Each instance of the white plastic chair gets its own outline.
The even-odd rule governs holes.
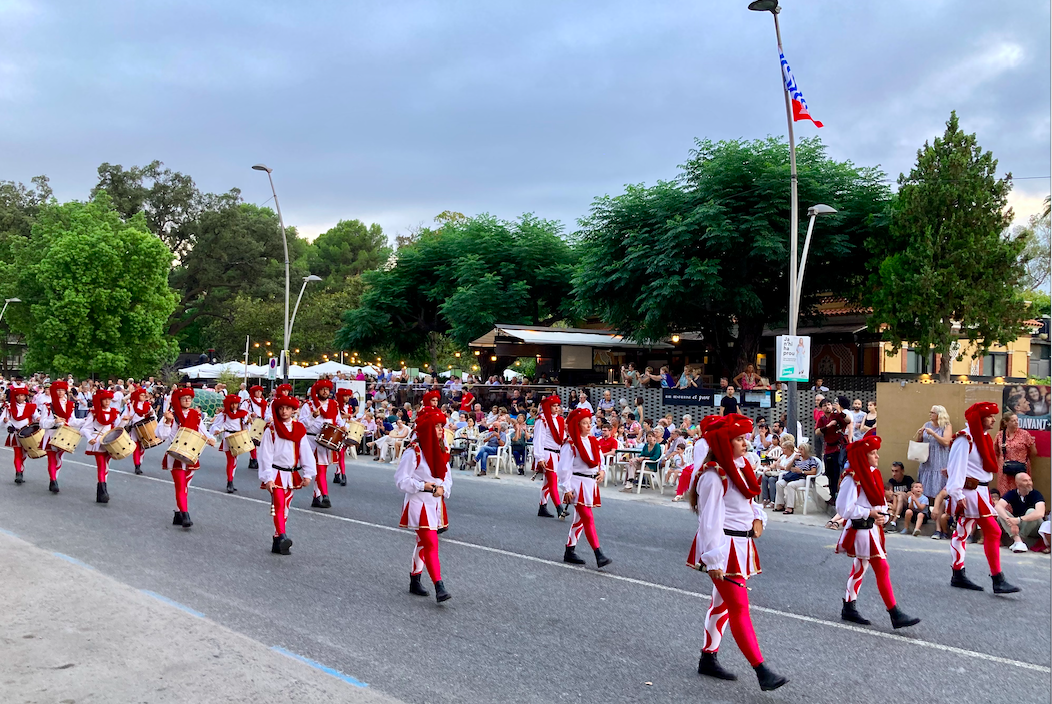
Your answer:
[[[798,493],[802,491],[803,495],[802,510],[803,515],[807,515],[807,507],[809,498],[813,498],[813,502],[816,510],[819,510],[819,502],[820,496],[818,492],[818,486],[824,486],[828,487],[828,478],[820,473],[813,475],[809,475],[805,477],[805,486],[801,489],[795,489]]]
[[[498,447],[497,453],[487,458],[486,472],[488,476],[491,466],[494,470],[494,477],[499,479],[499,473],[502,466],[506,468],[510,475],[514,466],[514,460],[511,451],[510,443],[505,443],[505,445]],[[495,464],[492,463],[496,460]]]
[[[660,460],[644,460],[641,464],[637,476],[637,494],[641,493],[644,477],[650,477],[652,488],[656,480],[659,491],[663,496],[663,489],[664,485],[662,479],[663,471],[659,464]],[[665,451],[665,447],[661,445],[662,450],[661,454],[663,455]]]

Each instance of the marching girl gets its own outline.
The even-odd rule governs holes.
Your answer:
[[[336,402],[342,419],[345,426],[353,419],[354,414],[354,410],[350,402],[353,397],[353,391],[348,388],[340,388],[336,394]],[[342,486],[347,486],[346,471],[346,458],[347,446],[345,443],[336,454],[336,459],[338,467],[338,471],[334,478],[334,482],[338,482]]]
[[[133,460],[135,468],[135,474],[142,474],[141,466],[144,452],[143,439],[139,437],[139,430],[131,427],[142,421],[152,419],[156,416],[148,399],[149,394],[144,388],[134,387],[129,390],[127,407],[121,425],[130,428],[129,432],[135,444],[135,448],[133,452]]]
[[[28,403],[29,391],[25,386],[12,386],[8,387],[8,403],[0,417],[0,423],[6,424],[8,433],[5,445],[13,449],[14,456],[15,484],[22,484],[24,480],[23,473],[25,460],[27,456],[18,441],[18,431],[33,423],[38,423],[40,419],[40,412],[36,404]]]
[[[868,435],[861,440],[848,444],[846,451],[848,463],[841,476],[840,488],[837,497],[837,510],[847,523],[836,548],[836,553],[845,553],[854,559],[848,580],[841,616],[842,620],[869,626],[870,622],[859,614],[856,601],[865,572],[872,566],[880,593],[895,629],[916,625],[921,619],[909,617],[897,606],[888,568],[883,525],[888,521],[888,509],[885,498],[884,482],[877,464],[879,459],[880,437]]]
[[[195,392],[191,387],[173,390],[171,407],[165,412],[163,422],[158,426],[157,435],[162,440],[173,439],[178,429],[183,428],[197,432],[205,437],[207,444],[214,447],[217,441],[206,431],[204,415],[197,409],[192,407]],[[189,529],[193,524],[188,511],[188,488],[195,471],[200,468],[199,462],[189,466],[173,458],[170,471],[172,475],[175,492],[176,508],[172,523]]]
[[[94,457],[97,469],[97,503],[108,503],[109,499],[107,486],[108,470],[110,456],[103,444],[105,435],[119,426],[119,410],[111,407],[114,395],[110,390],[100,389],[93,394],[92,403],[92,408],[80,429],[81,435],[88,439],[88,444],[85,453]]]
[[[706,571],[713,582],[712,601],[705,618],[703,647],[698,667],[698,674],[725,680],[736,680],[737,676],[717,663],[717,653],[728,622],[736,643],[756,672],[761,690],[775,690],[789,681],[769,669],[762,657],[751,619],[746,580],[761,572],[754,541],[761,534],[767,518],[760,506],[752,501],[761,492],[754,470],[745,457],[748,448],[746,434],[752,431],[752,420],[734,412],[709,424],[706,434],[709,450],[702,465],[694,474],[694,480],[688,495],[689,505],[698,515],[698,528],[686,564],[700,571]]]
[[[51,384],[49,390],[51,402],[45,406],[45,412],[41,418],[41,427],[46,429],[42,446],[46,449],[48,465],[49,481],[49,490],[53,493],[59,493],[59,488],[57,480],[58,473],[61,468],[64,451],[49,444],[57,428],[66,425],[78,429],[84,422],[75,417],[76,404],[68,398],[68,384],[64,381],[56,381]]]
[[[266,420],[268,403],[264,395],[266,390],[261,386],[255,385],[250,388],[249,393],[249,398],[242,405],[242,409],[247,411],[249,415],[249,423],[257,418]],[[249,469],[259,469],[258,461],[257,448],[250,451],[250,458]]]
[[[556,467],[566,438],[566,422],[561,413],[561,399],[553,393],[541,401],[541,414],[534,425],[533,446],[533,455],[535,459],[535,475],[539,473],[543,474],[543,480],[540,489],[538,517],[553,517],[547,507],[549,497],[554,502],[557,516],[562,520],[569,514],[569,506],[562,506]]]
[[[325,378],[316,382],[310,389],[310,400],[300,409],[299,420],[307,429],[309,443],[314,453],[317,470],[317,480],[311,507],[320,508],[331,508],[331,504],[327,491],[327,466],[332,463],[336,453],[317,443],[315,438],[326,422],[339,426],[344,426],[337,402],[330,398],[333,390],[333,383]]]
[[[218,438],[218,433],[224,433],[219,448],[226,456],[227,493],[233,493],[237,491],[233,483],[233,479],[237,464],[237,456],[231,452],[227,438],[229,434],[244,430],[247,427],[249,412],[241,407],[243,401],[239,395],[229,394],[224,397],[223,404],[224,410],[216,415],[209,429],[210,433]]]
[[[281,384],[276,387],[275,392],[274,401],[283,397],[293,398],[292,393],[293,389],[291,384]],[[266,415],[264,416],[264,420],[269,423],[273,418],[272,407],[267,409],[266,410]]]
[[[449,525],[445,499],[451,489],[452,479],[448,464],[449,456],[444,444],[445,415],[436,409],[424,407],[417,416],[417,442],[403,453],[395,477],[395,484],[405,495],[399,526],[417,531],[417,541],[412,562],[409,590],[411,594],[427,597],[429,593],[420,582],[425,565],[435,586],[436,600],[440,603],[451,598],[442,581],[438,549],[438,533]]]
[[[593,549],[597,562],[597,567],[601,568],[613,562],[601,550],[594,522],[593,509],[601,506],[599,484],[605,475],[600,465],[602,457],[597,439],[591,434],[592,413],[585,408],[577,408],[571,412],[566,420],[567,431],[556,468],[559,488],[563,493],[565,506],[574,505],[575,519],[570,529],[563,560],[572,564],[584,564],[585,560],[576,555],[575,548],[582,532]]]
[[[271,511],[276,529],[273,538],[272,553],[289,555],[293,542],[286,535],[286,523],[294,491],[309,485],[316,474],[314,455],[306,439],[307,435],[305,425],[292,419],[300,404],[296,399],[284,396],[274,400],[273,407],[277,416],[264,432],[259,448],[259,476],[262,488],[270,492],[272,499]]]

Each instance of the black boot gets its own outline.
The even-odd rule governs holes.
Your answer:
[[[595,548],[594,552],[597,562],[597,567],[601,568],[611,563],[612,559],[605,556],[600,548]]]
[[[346,486],[347,484],[347,479],[346,474],[341,472],[340,477],[340,485],[342,486]]]
[[[108,491],[107,490],[107,486],[105,482],[97,482],[97,497],[96,499],[97,503],[108,503],[109,499]]]
[[[188,529],[193,525],[189,512],[182,512],[181,516],[182,518],[181,524],[183,528]]]
[[[254,469],[258,470],[258,460],[254,458],[251,458],[248,467],[250,469]]]
[[[49,483],[49,491],[55,494],[59,493],[59,486],[57,480],[51,480]]]
[[[175,509],[172,524],[174,526],[182,526],[182,512]]]
[[[315,496],[312,501],[311,507],[316,508],[323,508],[320,496]]]
[[[1015,593],[1021,591],[1021,588],[1012,585],[1006,581],[1003,572],[999,572],[998,574],[990,576],[993,582],[993,590],[995,594],[1004,594]]]
[[[289,555],[293,541],[284,534],[279,535],[274,537],[273,540],[272,552],[276,554]]]
[[[232,481],[228,481],[226,487],[226,493],[231,494],[229,493],[234,493],[236,490]]]
[[[738,680],[737,675],[727,670],[720,665],[717,660],[717,654],[703,651],[700,658],[698,666],[698,673],[702,675],[724,680],[733,681]]]
[[[140,464],[136,464],[135,467],[134,474],[139,475],[143,474]]]
[[[321,507],[326,509],[331,508],[331,503],[329,498],[327,494],[323,494],[321,497]]]
[[[575,564],[585,564],[585,560],[577,556],[575,552],[575,548],[572,546],[565,546],[563,562]]]
[[[888,610],[892,623],[893,629],[898,629],[912,626],[918,624],[921,620],[920,618],[912,617],[905,614],[897,605]]]
[[[844,600],[842,608],[841,617],[842,620],[851,622],[862,625],[870,625],[871,621],[861,616],[857,609],[857,603],[854,601],[848,601]]]
[[[984,591],[983,587],[971,581],[966,575],[965,568],[958,569],[960,570],[954,569],[950,585],[953,587],[970,590],[980,591]]]
[[[16,470],[15,477],[15,483],[18,484],[22,484],[24,483],[23,472],[17,471]]]
[[[439,580],[434,583],[436,591],[436,602],[441,603],[450,599],[451,599],[451,596],[445,588],[442,580]]]
[[[554,517],[552,513],[550,513],[547,506],[547,502],[539,505],[537,516],[540,517]]]
[[[414,595],[426,597],[429,596],[429,592],[424,588],[421,582],[422,574],[411,574],[409,592]]]
[[[762,691],[771,691],[779,688],[789,682],[789,679],[774,672],[767,667],[766,663],[761,663],[754,668],[757,675],[759,684]]]

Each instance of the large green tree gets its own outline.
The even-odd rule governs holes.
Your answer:
[[[755,359],[765,325],[786,325],[789,293],[790,187],[789,149],[785,140],[770,138],[760,140],[698,141],[677,179],[652,186],[632,185],[621,196],[596,198],[579,234],[580,265],[575,278],[574,296],[584,312],[593,312],[623,335],[642,341],[656,341],[680,331],[700,331],[712,344],[719,365],[726,374]],[[887,231],[883,215],[890,194],[880,170],[829,159],[819,139],[804,139],[797,148],[801,213],[813,204],[825,203],[840,211],[818,222],[808,257],[800,313],[807,317],[821,292],[849,294],[864,279],[863,241]]]
[[[400,247],[391,266],[363,274],[364,289],[359,306],[346,312],[335,342],[343,349],[391,349],[394,353],[412,356],[424,349],[434,368],[439,368],[439,353],[446,336],[462,349],[472,340],[491,330],[495,323],[548,324],[565,317],[571,300],[574,253],[561,235],[560,224],[526,215],[511,223],[485,214],[469,218],[456,214],[445,214],[437,228],[422,230]]]
[[[124,221],[104,192],[91,201],[41,206],[29,240],[15,244],[16,291],[23,304],[9,308],[13,328],[24,335],[27,344],[26,368],[79,375],[148,375],[173,359],[178,349],[165,332],[167,320],[177,302],[167,283],[172,256],[166,245],[150,233],[142,214]]]
[[[873,308],[870,328],[882,331],[894,351],[904,343],[916,343],[921,350],[932,349],[947,359],[953,343],[960,337],[977,343],[981,354],[993,343],[1007,344],[1020,336],[1026,309],[1020,285],[1026,272],[1021,256],[1027,244],[1027,237],[1005,236],[1013,217],[1006,200],[1011,188],[1011,174],[999,179],[996,174],[997,162],[990,151],[983,151],[974,134],[964,134],[953,111],[943,134],[918,150],[916,163],[908,176],[899,174],[899,187],[887,236],[870,238],[868,245],[875,257],[868,299]],[[951,364],[943,363],[939,371],[943,380],[948,382]]]
[[[347,279],[369,270],[376,269],[386,262],[390,254],[386,238],[380,225],[374,223],[368,226],[358,220],[342,220],[334,227],[318,236],[307,249],[306,260],[310,273],[325,279],[327,286],[341,287]]]

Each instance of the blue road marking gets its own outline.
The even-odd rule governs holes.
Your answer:
[[[272,650],[291,658],[302,662],[312,667],[357,687],[365,688],[369,685],[352,677],[327,666],[278,646],[272,646]]]
[[[88,569],[95,570],[92,566],[71,556],[56,551],[52,553],[53,555],[71,563],[75,565]]]
[[[179,609],[193,616],[201,618],[205,618],[204,614],[182,604],[152,591],[144,589],[139,590],[145,594],[164,603]]]

